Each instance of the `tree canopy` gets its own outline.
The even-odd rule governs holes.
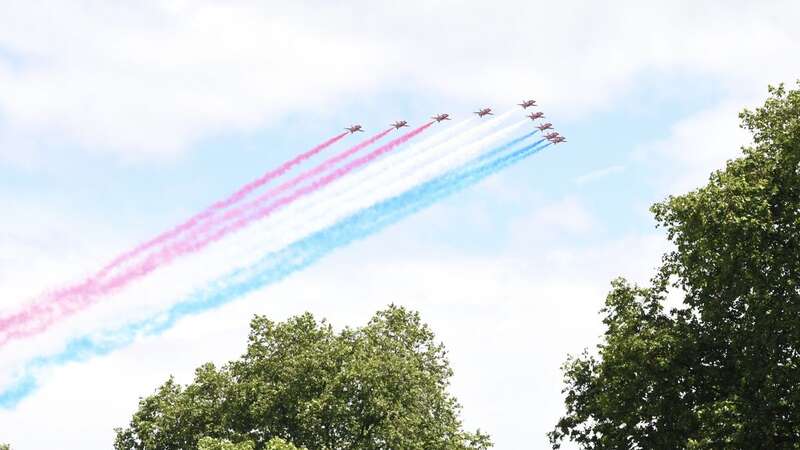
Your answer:
[[[225,439],[217,439],[209,437],[204,437],[198,440],[197,450],[254,450],[254,445],[252,441],[244,441],[237,443],[233,443]],[[267,445],[267,450],[272,450],[269,445],[273,443],[272,439]],[[293,450],[297,448],[293,446],[286,450]]]
[[[465,432],[458,417],[460,406],[447,391],[452,374],[444,346],[436,341],[433,333],[417,314],[400,307],[392,306],[375,314],[366,326],[337,332],[325,321],[318,322],[308,313],[278,323],[258,315],[252,320],[247,350],[240,358],[220,368],[208,363],[197,369],[193,382],[183,387],[170,378],[151,395],[142,399],[127,428],[116,430],[115,449],[120,450],[211,450],[376,449],[412,449],[451,450],[484,449],[491,447],[489,437],[479,431]]]
[[[233,443],[225,439],[217,439],[209,437],[203,437],[198,442],[197,450],[255,450],[255,444],[249,440],[236,443]],[[265,446],[265,450],[302,450],[283,439],[276,437],[269,440]]]
[[[800,90],[787,90],[783,85],[769,88],[770,96],[762,107],[741,112],[742,127],[752,132],[753,144],[743,149],[743,157],[729,161],[724,169],[713,173],[705,186],[684,195],[670,197],[651,207],[656,219],[674,245],[648,288],[635,286],[622,279],[614,280],[603,310],[606,331],[596,352],[570,357],[564,366],[566,412],[549,436],[554,449],[565,440],[572,440],[585,449],[768,449],[800,449],[800,215]],[[667,294],[681,292],[682,305],[667,312],[664,305]]]

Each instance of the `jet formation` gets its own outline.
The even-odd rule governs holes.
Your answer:
[[[555,145],[566,141],[566,138],[555,132],[544,134],[546,130],[553,130],[553,125],[549,122],[541,123],[535,127],[540,131],[549,142]],[[545,118],[544,112],[536,111],[526,116],[533,121]],[[525,100],[517,105],[525,109],[536,106],[536,101],[531,99],[532,100]]]
[[[544,134],[548,130],[553,130],[553,124],[549,122],[541,123],[535,126],[550,143],[555,144],[566,142],[566,138],[557,132],[553,131]],[[534,111],[526,116],[534,122],[545,118],[544,112],[538,111]],[[473,112],[477,115],[482,118],[488,115],[494,115],[491,108],[486,107]],[[443,113],[430,117],[437,123],[447,120],[451,120],[449,113]],[[537,106],[536,100],[525,100],[518,104],[524,109]],[[407,120],[399,120],[390,125],[397,130],[401,128],[409,126]],[[351,134],[364,131],[361,125],[356,124],[346,128]]]

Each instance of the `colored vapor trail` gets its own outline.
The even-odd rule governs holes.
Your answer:
[[[458,155],[465,154],[464,150],[475,146],[469,144],[484,133],[501,124],[510,114],[503,114],[456,134],[452,133],[473,123],[473,119],[466,120],[456,124],[441,134],[441,139],[430,139],[410,146],[400,153],[394,154],[373,163],[363,170],[341,179],[335,184],[321,193],[323,198],[310,197],[294,205],[296,211],[298,206],[308,207],[308,203],[315,204],[319,202],[333,203],[344,195],[353,196],[367,196],[386,187],[387,177],[398,177],[398,172],[405,171],[411,172],[418,168],[427,167],[432,162],[450,155]]]
[[[22,311],[0,321],[0,346],[12,340],[35,335],[44,331],[56,322],[85,308],[99,300],[102,296],[107,295],[148,274],[181,256],[196,252],[232,233],[242,229],[251,223],[269,215],[274,211],[324,187],[354,170],[363,166],[403,144],[429,128],[435,122],[429,122],[352,161],[303,187],[266,205],[262,205],[277,193],[308,180],[330,168],[336,163],[348,157],[384,136],[391,130],[387,130],[332,158],[313,169],[306,172],[249,203],[246,208],[239,208],[224,215],[223,220],[235,219],[235,221],[209,233],[210,225],[206,224],[198,230],[194,230],[184,239],[176,243],[168,244],[149,255],[142,261],[112,276],[107,280],[98,281],[70,296],[50,297],[45,301],[31,305]]]
[[[372,204],[399,194],[468,161],[476,154],[486,149],[490,144],[511,132],[517,126],[511,125],[473,144],[457,149],[445,149],[436,153],[429,151],[423,152],[429,157],[427,162],[411,161],[422,166],[406,174],[403,165],[408,158],[394,162],[397,169],[385,172],[375,165],[371,165],[358,175],[368,171],[378,172],[342,193],[328,189],[316,198],[306,198],[311,204],[300,206],[294,203],[291,210],[284,210],[282,220],[275,216],[260,227],[264,231],[258,235],[251,234],[241,241],[240,247],[243,251],[225,258],[235,262],[240,268],[252,264],[251,249],[257,248],[264,252],[279,249],[300,237],[317,231],[331,225],[353,213]],[[538,132],[531,132],[490,151],[489,153],[505,150]],[[408,148],[400,155],[407,156]],[[388,162],[388,158],[380,162]]]
[[[95,274],[78,284],[45,294],[43,298],[29,305],[27,309],[7,317],[0,318],[0,335],[8,329],[19,325],[29,320],[38,311],[41,302],[57,302],[66,297],[78,295],[86,295],[98,282],[124,263],[149,249],[162,244],[176,237],[223,210],[239,202],[255,190],[275,179],[282,176],[295,167],[305,162],[345,137],[349,133],[345,132],[337,135],[300,154],[243,186],[227,198],[216,202],[204,210],[175,227],[153,238],[118,256],[102,268]],[[0,336],[0,344],[5,343],[5,339]],[[385,136],[386,132],[382,132],[378,138]],[[370,144],[378,139],[372,138]]]
[[[218,220],[207,223],[203,226],[193,230],[186,240],[188,242],[198,239],[209,232],[213,227],[222,223],[241,216],[257,208],[276,196],[331,169],[337,164],[379,140],[394,129],[390,128],[329,159],[315,167],[285,182],[243,206],[227,212]],[[404,143],[426,129],[428,127],[421,127],[389,143],[392,149]],[[370,159],[357,166],[369,163]],[[342,175],[333,177],[332,181]]]
[[[224,200],[219,201],[172,229],[118,256],[94,275],[80,284],[72,287],[59,290],[50,295],[54,298],[78,293],[95,283],[99,279],[107,275],[123,263],[128,260],[153,247],[163,243],[177,236],[232,205],[239,202],[252,192],[271,181],[283,175],[296,166],[308,160],[345,137],[348,133],[339,134],[286,162],[244,186]],[[5,321],[0,319],[0,332],[5,325]]]
[[[481,155],[467,163],[406,191],[362,209],[332,225],[300,239],[281,249],[268,253],[253,265],[229,273],[171,307],[166,311],[102,334],[89,335],[71,340],[60,353],[31,359],[13,384],[0,393],[0,407],[10,408],[35,391],[40,370],[105,354],[128,345],[138,336],[159,334],[173,326],[181,318],[203,312],[231,301],[262,287],[279,281],[290,274],[307,267],[334,250],[375,233],[428,206],[542,150],[549,145],[541,140],[510,152],[506,150],[534,134],[530,133]]]
[[[391,169],[385,170],[372,166],[368,169],[376,169],[377,173],[372,177],[362,181],[352,189],[339,193],[333,192],[324,199],[319,199],[315,205],[316,209],[310,219],[304,217],[286,225],[283,230],[273,233],[278,236],[291,234],[293,230],[302,229],[310,233],[334,223],[345,216],[373,203],[399,194],[416,185],[421,184],[467,162],[497,143],[508,137],[520,124],[513,124],[472,143],[456,149],[448,147],[437,152],[427,151],[420,155],[427,157],[422,159],[411,157],[396,162]],[[532,132],[522,137],[511,141],[487,153],[505,150],[536,133]],[[259,249],[271,248],[272,242],[259,243]]]
[[[266,173],[257,179],[245,185],[229,197],[213,204],[205,210],[192,217],[187,221],[147,242],[138,246],[132,250],[119,256],[100,271],[97,276],[102,277],[123,261],[128,259],[185,231],[222,210],[240,201],[252,192],[273,180],[283,175],[293,168],[313,157],[340,140],[349,133],[345,132],[331,138],[307,151],[284,163],[277,168]]]

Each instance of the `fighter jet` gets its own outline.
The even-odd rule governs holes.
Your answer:
[[[562,136],[559,136],[552,139],[549,139],[549,141],[555,145],[563,142],[566,142],[566,138]]]
[[[474,112],[476,114],[480,117],[483,117],[487,115],[493,115],[491,108],[483,108],[478,111]]]
[[[403,127],[408,127],[407,121],[403,120],[399,121],[395,121],[397,122],[391,124],[391,126],[395,128],[395,129],[399,129]]]
[[[548,122],[541,125],[535,127],[538,129],[542,132],[543,132],[548,129],[552,129],[552,123],[551,123]]]
[[[526,100],[519,104],[517,104],[525,109],[532,106],[536,106],[536,101],[534,100]]]
[[[363,132],[362,126],[357,124],[344,128],[347,130],[352,134],[356,132]]]
[[[437,115],[432,117],[436,122],[440,122],[444,120],[450,120],[449,115],[450,114],[439,114]]]
[[[543,112],[536,112],[529,114],[527,117],[531,119],[532,120],[540,119],[545,117]]]
[[[561,135],[557,132],[553,132],[546,134],[544,137],[549,140],[555,139],[556,138],[560,136]]]

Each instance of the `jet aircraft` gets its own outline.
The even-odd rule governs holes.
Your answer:
[[[391,126],[395,128],[395,129],[399,129],[403,127],[408,127],[407,121],[403,120],[399,121],[395,121],[397,122],[391,124]]]
[[[479,117],[483,117],[487,115],[493,115],[491,108],[483,108],[473,113],[478,115]]]
[[[535,127],[538,129],[542,132],[543,132],[548,129],[552,129],[552,123],[551,123],[548,122],[541,125]]]
[[[560,136],[561,135],[557,132],[553,132],[546,134],[544,137],[549,140],[551,140]]]
[[[545,117],[544,113],[539,111],[540,112],[535,112],[528,115],[527,117],[531,119],[532,120],[540,119]]]
[[[524,110],[525,109],[532,106],[537,106],[535,100],[526,100],[521,103],[517,105],[521,106]]]
[[[361,125],[356,124],[345,128],[347,130],[352,134],[356,132],[361,132],[365,131],[363,130]]]
[[[449,115],[450,114],[439,114],[437,115],[432,117],[436,122],[440,122],[444,120],[450,120]]]

